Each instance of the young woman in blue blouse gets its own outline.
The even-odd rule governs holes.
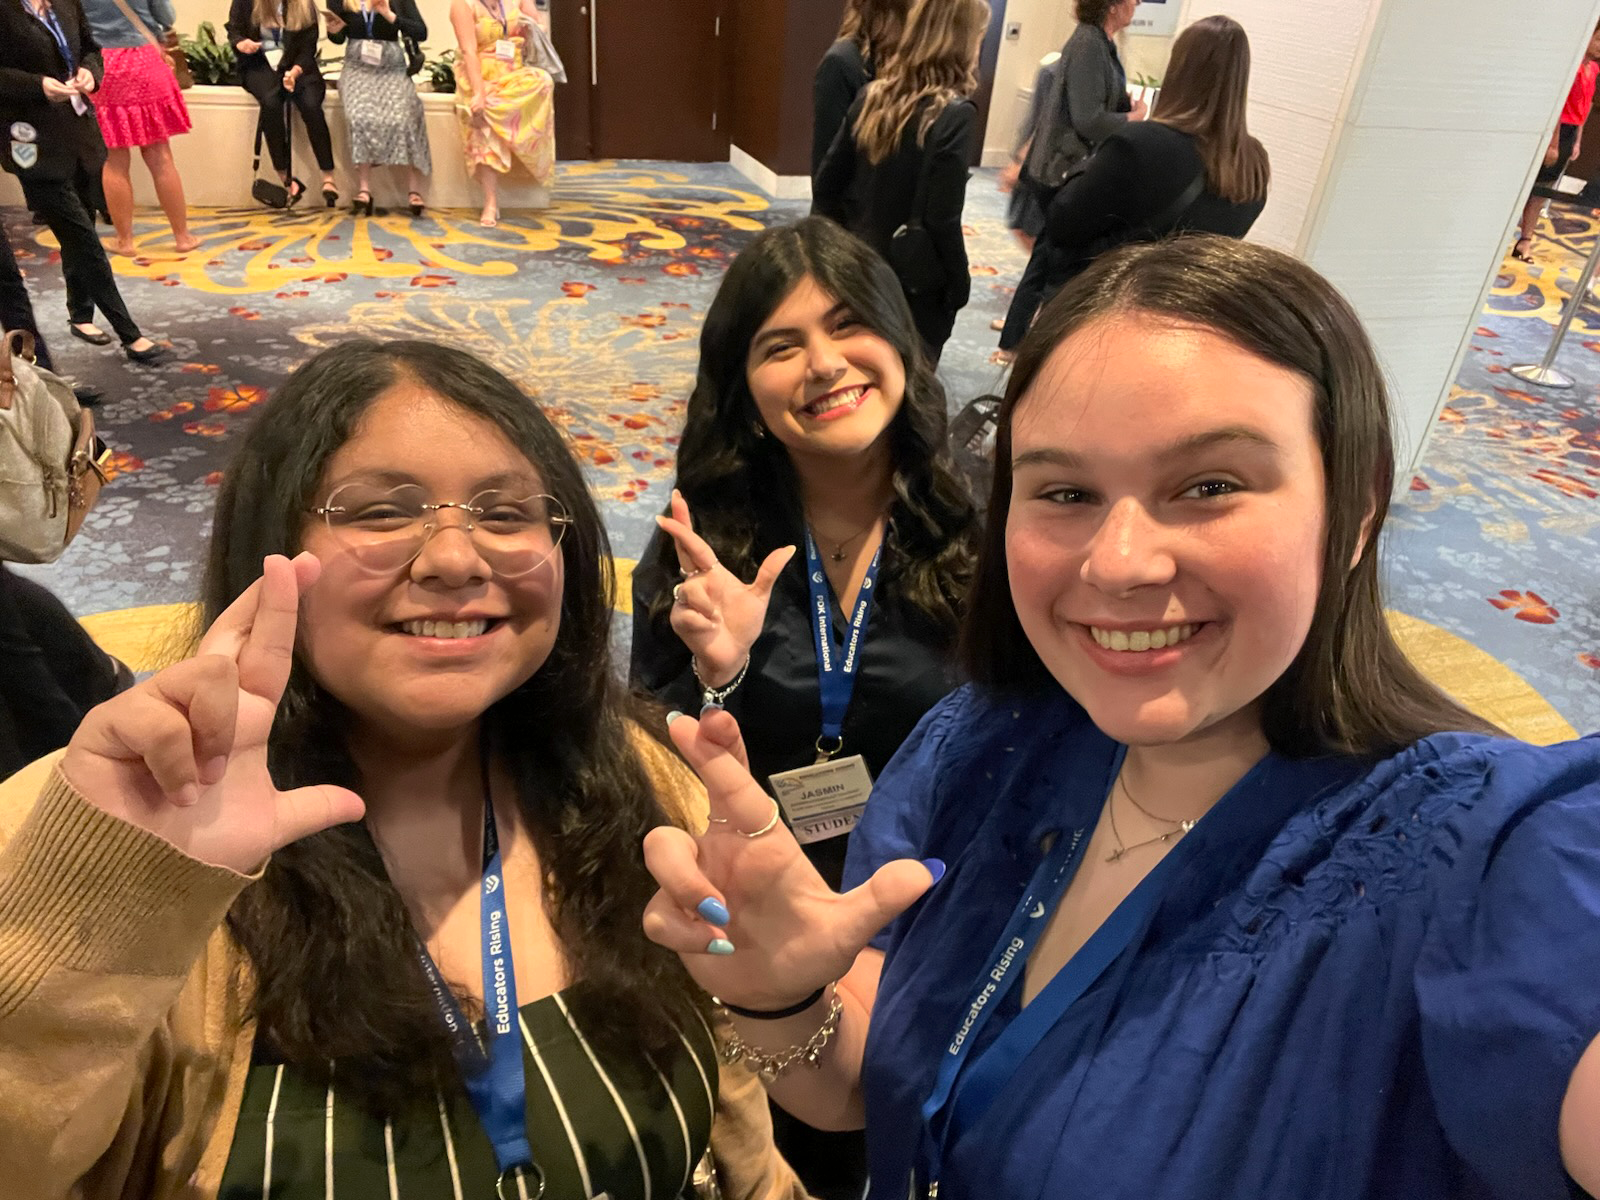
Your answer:
[[[655,830],[645,848],[661,889],[646,912],[646,929],[737,1015],[732,1050],[766,1072],[774,1099],[817,1126],[866,1125],[874,1195],[1049,1197],[1541,1198],[1600,1189],[1600,738],[1540,749],[1501,736],[1432,688],[1391,640],[1381,610],[1377,545],[1395,472],[1382,371],[1352,309],[1311,269],[1277,252],[1206,236],[1117,250],[1066,287],[1025,340],[1002,414],[989,528],[964,638],[971,684],[932,711],[878,782],[839,896],[822,885],[741,768],[738,727],[726,712],[672,722],[673,737],[710,786],[714,824],[703,838]]]

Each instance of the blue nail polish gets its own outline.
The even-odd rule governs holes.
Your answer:
[[[673,710],[666,715],[666,724],[669,726],[684,715],[681,711]]]
[[[722,938],[715,938],[707,945],[707,952],[714,955],[723,956],[731,955],[736,951],[732,942]]]
[[[932,881],[935,885],[944,877],[947,868],[943,860],[935,858],[922,860],[922,864],[932,875]]]
[[[726,926],[730,919],[730,915],[725,905],[715,897],[708,897],[697,905],[696,911],[704,920],[713,925],[720,927]]]
[[[711,713],[715,712],[724,711],[724,706],[714,702],[709,702],[703,706],[700,714],[702,718]]]

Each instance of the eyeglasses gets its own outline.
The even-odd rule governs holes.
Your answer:
[[[323,518],[333,539],[357,564],[371,573],[388,574],[416,560],[430,536],[444,527],[438,518],[445,509],[457,509],[465,519],[454,527],[466,533],[479,554],[501,578],[518,578],[539,569],[555,552],[572,519],[558,499],[544,494],[521,496],[496,489],[478,493],[465,502],[430,502],[424,489],[414,484],[385,489],[355,482],[336,489],[322,505],[310,511]]]

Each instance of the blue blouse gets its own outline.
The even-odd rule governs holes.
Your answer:
[[[1600,1031],[1600,736],[1548,748],[1461,734],[1433,735],[1388,760],[1264,758],[1173,849],[1154,913],[1106,972],[1063,1012],[986,1108],[959,1107],[940,1170],[940,1198],[1338,1198],[1563,1200],[1575,1191],[1558,1152],[1558,1112],[1577,1060]],[[892,857],[943,857],[948,874],[880,940],[888,954],[867,1042],[863,1076],[873,1197],[924,1196],[929,1156],[921,1109],[1000,936],[1055,836],[1091,831],[1125,749],[1102,734],[1064,692],[1013,703],[963,688],[930,712],[879,781],[850,847],[847,887]],[[1020,1011],[1015,987],[976,1033],[957,1089]]]

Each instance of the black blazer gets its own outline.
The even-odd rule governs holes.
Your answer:
[[[1131,241],[1149,240],[1174,232],[1205,232],[1240,238],[1247,233],[1265,206],[1265,198],[1234,204],[1207,188],[1179,215],[1167,215],[1160,228],[1154,227],[1205,169],[1194,137],[1153,120],[1130,124],[1108,138],[1081,169],[1065,183],[1049,206],[1045,235],[1050,245],[1050,282],[1063,283],[1108,250]]]
[[[946,279],[943,301],[947,309],[959,310],[970,296],[970,273],[962,227],[962,216],[969,170],[979,132],[976,107],[970,99],[958,99],[946,105],[934,121],[922,146],[916,145],[922,110],[906,125],[899,148],[881,163],[872,166],[858,149],[852,130],[865,98],[859,95],[848,113],[813,184],[813,211],[845,226],[886,257],[894,232],[912,218],[919,177],[926,163],[927,179],[922,220],[935,242]]]
[[[29,11],[24,0],[0,2],[0,152],[4,168],[24,181],[71,179],[80,163],[92,173],[98,173],[107,155],[90,96],[84,115],[77,115],[69,101],[53,102],[42,91],[45,75],[64,81],[71,73],[49,28]],[[101,54],[79,0],[54,0],[53,7],[77,66],[88,69],[99,85],[104,73]]]
[[[815,73],[813,87],[813,128],[811,174],[814,179],[819,172],[823,161],[858,94],[873,79],[873,66],[865,60],[860,47],[851,39],[840,39],[826,52]]]
[[[262,29],[254,19],[254,0],[232,0],[226,27],[228,43],[234,46],[242,72],[266,68],[270,65],[263,50],[249,55],[237,54],[237,43],[244,40],[262,42]],[[302,77],[321,75],[317,63],[318,21],[314,19],[307,29],[283,32],[283,53],[277,71],[280,76],[296,65],[302,67]]]
[[[420,43],[428,37],[427,26],[418,9],[414,0],[391,0],[390,6],[396,20],[392,22],[374,13],[370,38],[379,41],[398,41],[402,34]],[[325,7],[347,22],[344,31],[328,33],[330,44],[340,44],[350,40],[363,40],[369,37],[365,20],[361,13],[360,0],[329,0]]]

